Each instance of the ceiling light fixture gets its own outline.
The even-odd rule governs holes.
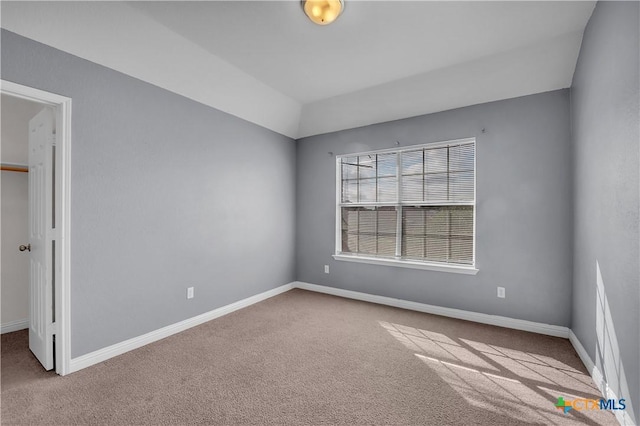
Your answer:
[[[335,21],[342,12],[344,8],[343,0],[302,0],[302,6],[305,13],[312,22],[319,25],[327,25]]]

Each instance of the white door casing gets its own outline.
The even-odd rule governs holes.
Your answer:
[[[29,122],[29,155],[28,159],[29,171],[28,177],[29,199],[29,228],[30,262],[29,278],[30,308],[29,347],[46,370],[54,369],[53,340],[53,314],[53,263],[52,259],[54,239],[53,219],[53,148],[55,141],[55,120],[52,108],[46,107]]]
[[[54,153],[55,159],[55,201],[54,205],[56,222],[55,226],[56,246],[54,264],[55,288],[53,292],[55,317],[55,365],[56,373],[63,375],[73,372],[71,365],[71,307],[70,292],[71,288],[70,277],[71,255],[70,234],[71,222],[70,218],[71,204],[71,157],[72,99],[61,95],[26,86],[0,78],[0,93],[49,106],[55,110],[56,148]]]

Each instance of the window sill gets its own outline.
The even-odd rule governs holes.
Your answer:
[[[387,266],[417,269],[428,270],[443,272],[455,273],[472,275],[476,275],[479,270],[472,266],[451,265],[445,264],[419,262],[415,261],[388,259],[371,257],[337,254],[332,256],[335,260],[364,263]]]

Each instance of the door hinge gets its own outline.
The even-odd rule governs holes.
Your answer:
[[[55,322],[48,324],[47,327],[48,334],[57,334],[57,323]]]

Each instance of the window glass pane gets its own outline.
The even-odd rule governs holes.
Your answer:
[[[417,151],[401,152],[402,182],[402,201],[423,201],[423,150]]]
[[[473,241],[472,237],[468,237],[463,239],[452,238],[450,242],[451,249],[450,250],[450,262],[455,263],[471,264],[473,259]]]
[[[423,149],[418,151],[413,151],[405,152],[401,153],[401,162],[402,172],[403,176],[417,174],[423,174]]]
[[[342,203],[360,203],[397,202],[397,153],[389,153],[387,154],[374,154],[355,157],[346,157],[341,160],[342,174]]]
[[[442,148],[425,149],[425,173],[440,173],[447,172],[448,151],[448,147],[440,147]]]
[[[431,208],[425,208],[425,234],[434,236],[437,235],[442,235],[449,236],[449,209],[446,207],[433,207]]]
[[[409,258],[440,262],[468,264],[472,262],[473,256],[473,206],[432,206],[414,207],[404,206],[403,211],[402,244],[402,256]]]
[[[346,229],[350,232],[357,232],[358,228],[358,213],[357,209],[353,208],[342,208],[343,214],[343,220],[345,224]]]
[[[396,221],[397,213],[395,207],[363,208],[365,207],[342,207],[342,251],[346,253],[378,255],[383,256],[395,256],[396,232]]]
[[[448,239],[441,236],[425,236],[426,244],[426,259],[433,261],[444,262],[448,262]]]
[[[377,201],[382,202],[396,202],[397,186],[397,180],[395,176],[392,177],[382,177],[378,179],[377,196]]]
[[[423,235],[419,236],[415,236],[405,235],[402,240],[402,256],[415,259],[424,259],[424,251],[425,243]]]
[[[452,172],[449,176],[450,200],[453,201],[474,201],[474,172]]]
[[[439,201],[448,201],[448,196],[447,173],[440,173],[438,174],[428,174],[424,176],[424,197],[425,201],[430,201],[434,202]]]
[[[366,155],[358,157],[359,159],[359,178],[376,178],[376,155]]]
[[[342,230],[341,234],[342,238],[342,251],[347,253],[352,252],[358,252],[358,208],[341,208],[341,224]]]
[[[454,146],[450,147],[449,152],[449,171],[469,171],[473,170],[474,166],[474,144],[465,144],[467,145]]]
[[[403,176],[402,181],[402,197],[403,201],[414,201],[423,202],[423,187],[424,187],[422,175],[413,175],[411,176]]]
[[[365,233],[371,234],[376,232],[377,223],[376,211],[372,209],[360,209],[358,217],[358,230],[360,234]]]
[[[385,235],[378,235],[378,249],[377,254],[381,256],[395,256],[396,244],[395,232],[393,236]]]
[[[395,207],[382,207],[377,210],[378,218],[378,232],[382,234],[393,234],[395,240],[396,229],[397,227],[397,213]]]
[[[348,253],[357,253],[358,249],[358,234],[356,233],[349,233],[347,234],[346,235],[346,246],[345,243],[345,239],[343,236],[343,246],[342,251]]]
[[[358,201],[358,180],[342,180],[342,203],[354,203]]]
[[[359,234],[359,248],[358,253],[365,254],[376,254],[376,236],[368,234]]]
[[[375,179],[361,179],[358,181],[359,185],[359,195],[358,202],[376,202],[376,183]]]
[[[451,235],[457,237],[465,236],[469,237],[473,237],[473,207],[464,207],[452,208],[450,212],[451,228]]]
[[[425,211],[423,208],[415,207],[403,207],[403,234],[410,235],[424,235],[425,215]]]
[[[356,179],[358,171],[357,161],[358,161],[357,157],[349,157],[341,159],[342,171],[342,179]]]
[[[377,173],[379,177],[392,176],[396,176],[397,160],[397,153],[390,153],[388,154],[381,154],[377,155]]]

